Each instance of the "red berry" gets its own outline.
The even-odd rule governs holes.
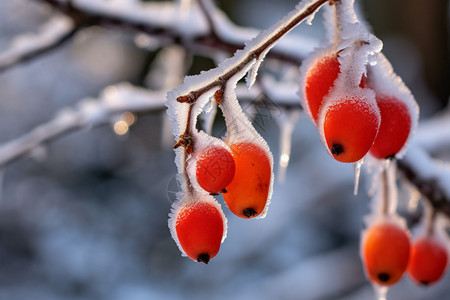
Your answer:
[[[444,275],[448,260],[448,255],[446,247],[437,240],[428,237],[424,237],[415,241],[412,245],[410,258],[408,268],[408,272],[411,278],[417,283],[425,285],[436,283]]]
[[[271,184],[271,176],[272,174],[270,160],[266,153],[259,147],[251,143],[238,143],[230,146],[236,166],[236,172],[233,180],[227,188],[227,193],[223,194],[225,200],[227,205],[234,214],[242,218],[251,218],[257,216],[262,213],[268,200],[269,188]]]
[[[320,108],[324,98],[328,94],[340,72],[340,65],[337,53],[335,53],[329,56],[325,56],[317,60],[308,71],[306,75],[305,86],[305,95],[311,116],[316,124],[317,122]],[[361,80],[360,87],[364,88],[366,80],[365,76],[362,76]]]
[[[368,229],[363,238],[362,245],[362,256],[366,273],[370,280],[382,285],[391,285],[395,283],[400,279],[407,268],[410,250],[410,242],[407,232],[398,225],[391,223],[379,223]]]
[[[356,162],[363,158],[369,150],[376,138],[379,127],[379,117],[377,108],[364,98],[352,97],[346,99],[330,105],[326,111],[323,126],[323,134],[330,152],[337,161],[344,162]]]
[[[337,57],[337,53],[333,54],[335,55],[322,57],[321,59],[317,60],[309,70],[306,76],[305,87],[305,94],[308,106],[314,121],[317,122],[319,109],[323,99],[328,93],[330,89],[333,85],[340,71],[339,64]]]
[[[203,189],[212,194],[217,194],[223,191],[231,182],[234,176],[235,170],[235,163],[233,158],[229,151],[222,147],[211,147],[204,151],[199,157],[197,162],[196,175],[198,183]]]
[[[176,217],[176,221],[175,228],[177,237],[180,245],[188,257],[196,261],[207,263],[218,253],[224,233],[224,221],[221,212],[213,205],[206,202],[199,201],[187,205],[180,209]]]
[[[410,133],[411,129],[411,117],[407,105],[394,97],[377,96],[377,104],[380,110],[381,120],[379,132],[370,150],[370,154],[375,157],[381,159],[393,157],[403,148]]]

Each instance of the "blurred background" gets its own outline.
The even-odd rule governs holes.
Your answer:
[[[373,290],[364,275],[359,255],[359,236],[363,226],[363,217],[369,210],[367,193],[368,177],[363,174],[359,195],[353,196],[353,166],[336,162],[327,154],[311,121],[302,115],[293,132],[291,160],[284,183],[275,183],[273,196],[267,218],[258,220],[241,220],[223,208],[228,218],[228,235],[218,255],[207,265],[196,263],[181,256],[167,226],[167,220],[176,187],[174,153],[164,140],[171,139],[163,129],[165,110],[139,115],[135,123],[125,135],[114,133],[112,124],[72,133],[35,151],[31,158],[20,160],[1,170],[0,209],[0,300],[20,299],[53,300],[107,299],[111,300],[186,299],[373,299]],[[71,40],[48,54],[0,73],[0,144],[19,137],[52,118],[62,108],[75,105],[80,99],[98,96],[105,86],[123,81],[141,84],[156,54],[137,47],[132,32],[95,26],[82,30]],[[361,1],[361,10],[376,35],[383,40],[385,54],[416,97],[421,109],[421,118],[426,119],[443,110],[448,103],[450,81],[449,28],[449,1],[396,0]],[[17,34],[35,30],[54,13],[38,1],[20,0],[2,0],[0,4],[0,54]],[[224,0],[216,2],[236,24],[261,29],[268,27],[297,5],[297,1]],[[436,285],[425,289],[416,286],[406,277],[389,291],[388,299],[447,299],[450,294],[450,274]],[[263,124],[257,128],[266,140],[277,159],[279,131],[275,116],[265,115]],[[320,13],[311,26],[302,23],[292,34],[304,34],[320,40],[323,35]],[[213,67],[212,61],[194,56],[191,74]],[[214,130],[221,133],[222,122],[217,122]]]

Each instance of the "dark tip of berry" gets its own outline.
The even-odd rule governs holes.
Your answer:
[[[217,193],[210,193],[210,195],[215,196],[220,195]]]
[[[334,155],[338,155],[344,152],[344,149],[342,145],[340,144],[333,144],[331,148],[331,153]]]
[[[247,208],[243,210],[243,215],[248,218],[250,218],[256,215],[258,213],[252,208]]]
[[[392,154],[385,157],[386,160],[391,160],[395,159],[395,154]]]
[[[227,191],[228,190],[224,189],[223,188],[222,193],[227,193]]]
[[[389,281],[390,277],[387,273],[380,273],[379,275],[378,273],[378,278],[380,281],[385,282]]]
[[[420,283],[422,284],[420,285],[427,286],[431,283],[427,281],[421,281]]]
[[[198,262],[202,262],[206,264],[208,264],[209,260],[210,262],[210,258],[209,254],[200,254],[199,256],[198,254],[197,260]]]

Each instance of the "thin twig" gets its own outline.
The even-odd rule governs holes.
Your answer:
[[[0,167],[7,165],[15,161],[28,156],[41,146],[45,145],[70,133],[85,128],[91,128],[106,124],[111,121],[111,117],[118,115],[126,111],[135,112],[162,111],[164,107],[165,92],[153,92],[140,88],[134,87],[126,83],[107,87],[102,95],[99,99],[86,99],[79,102],[77,107],[73,108],[66,108],[60,111],[53,120],[36,127],[28,133],[18,138],[0,146]],[[113,91],[114,95],[108,96],[108,90]]]
[[[445,214],[450,218],[450,200],[449,196],[445,193],[443,188],[440,184],[437,178],[424,178],[421,173],[414,169],[413,164],[407,159],[398,160],[398,169],[402,174],[412,185],[416,187],[419,192],[424,196],[425,200],[429,202],[434,209],[441,212]],[[412,149],[409,149],[409,153]]]
[[[65,24],[60,27],[59,31],[55,31],[55,26],[60,25],[52,23],[52,21],[59,22],[63,22],[57,17],[53,18],[46,24],[44,24],[45,28],[43,28],[42,32],[35,34],[27,34],[16,37],[16,40],[12,42],[10,48],[0,53],[0,72],[5,71],[14,66],[34,59],[55,49],[61,46],[72,38],[81,27],[76,24]],[[18,43],[18,39],[22,39],[22,41]],[[69,23],[73,23],[69,18]],[[23,45],[25,40],[27,45]]]
[[[220,87],[232,77],[246,67],[249,63],[255,59],[258,59],[261,54],[272,45],[275,43],[307,17],[314,13],[318,8],[329,0],[318,0],[311,4],[298,14],[288,23],[282,26],[279,30],[275,30],[264,42],[253,49],[249,49],[244,58],[229,68],[218,78],[199,89],[191,91],[188,95],[184,95],[177,98],[177,101],[182,103],[185,102],[191,103],[193,102],[206,92],[217,87]]]
[[[186,39],[183,31],[165,24],[159,24],[150,22],[137,18],[130,18],[129,16],[118,14],[111,14],[106,10],[102,12],[97,11],[93,12],[81,6],[77,6],[76,0],[69,7],[69,2],[50,0],[34,0],[45,3],[73,18],[79,24],[85,26],[99,25],[100,26],[111,26],[122,29],[130,29],[156,36],[171,42],[179,43],[190,49],[194,49],[207,55],[219,51],[231,54],[244,47],[244,43],[248,40],[249,37],[240,39],[236,35],[232,41],[223,36],[218,31],[197,32],[194,39]],[[277,47],[269,53],[269,57],[294,64],[299,65],[307,53],[299,49],[293,51],[287,47]],[[249,28],[241,27],[233,24],[233,27],[244,32],[249,30]],[[319,6],[328,1],[326,0],[319,0],[320,4]],[[207,49],[215,49],[211,52]],[[259,31],[255,30],[255,34]]]

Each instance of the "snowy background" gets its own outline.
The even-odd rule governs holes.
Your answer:
[[[183,299],[372,299],[373,292],[364,275],[359,255],[359,235],[363,225],[362,218],[368,211],[368,199],[365,192],[369,178],[363,174],[359,196],[353,196],[352,165],[337,163],[327,154],[311,121],[302,115],[293,132],[291,159],[285,182],[276,184],[267,218],[259,220],[241,220],[224,209],[228,219],[228,235],[218,255],[206,266],[182,257],[168,230],[167,219],[176,186],[174,178],[176,171],[171,136],[164,130],[165,112],[161,111],[138,114],[136,122],[125,135],[115,134],[112,124],[75,132],[36,150],[30,158],[14,162],[1,171],[0,232],[0,300],[27,299],[43,300],[100,299],[118,300]],[[135,46],[134,35],[129,32],[94,26],[79,32],[67,43],[43,56],[0,73],[0,144],[15,139],[52,118],[62,108],[75,105],[81,99],[98,96],[105,86],[123,81],[141,85],[155,54]],[[384,43],[385,54],[416,96],[425,119],[442,110],[448,101],[449,64],[448,41],[448,0],[446,6],[447,23],[428,22],[427,35],[432,36],[444,32],[440,39],[424,48],[418,37],[395,22],[428,20],[429,6],[417,12],[401,1],[389,7],[389,1],[368,1],[368,20]],[[53,12],[37,1],[3,0],[0,4],[0,54],[16,35],[37,29]],[[221,6],[236,24],[264,29],[268,27],[295,6],[296,1],[220,1]],[[450,274],[440,282],[427,290],[416,286],[406,277],[389,292],[389,299],[446,299],[450,293]],[[277,161],[279,132],[275,116],[264,115],[256,127],[268,142]],[[302,23],[300,31],[314,38],[323,34],[319,15],[311,28]],[[212,62],[199,57],[194,59],[193,74],[212,67]],[[213,130],[221,133],[223,124],[219,120]],[[431,67],[438,76],[427,77]]]

